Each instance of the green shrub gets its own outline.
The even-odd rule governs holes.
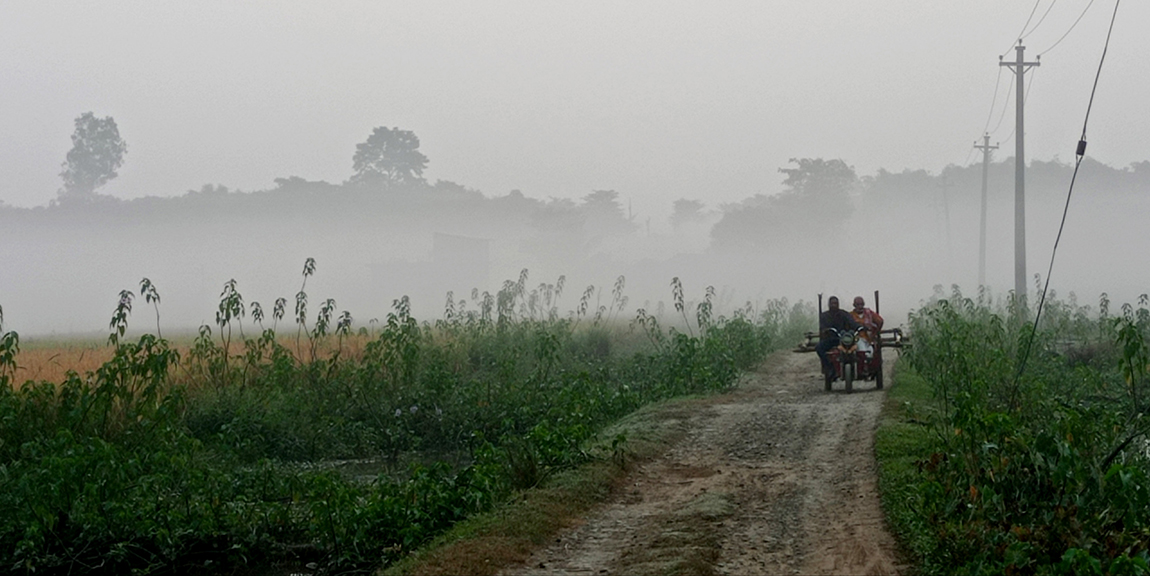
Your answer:
[[[933,411],[933,453],[922,461],[916,497],[922,501],[923,522],[933,529],[930,545],[915,545],[925,570],[956,573],[1115,574],[1144,573],[1150,543],[1150,481],[1144,440],[1150,424],[1144,417],[1148,389],[1145,335],[1150,327],[1147,310],[1127,307],[1120,318],[1091,318],[1084,309],[1056,302],[1030,343],[1032,327],[1017,310],[994,311],[956,293],[953,298],[936,300],[911,316],[914,345],[906,360],[932,387],[937,410]],[[1066,349],[1096,350],[1091,363],[1082,361]],[[1096,359],[1117,356],[1118,361],[1099,366]]]

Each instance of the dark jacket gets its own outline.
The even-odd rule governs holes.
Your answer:
[[[860,324],[853,319],[848,311],[840,308],[836,310],[829,310],[825,311],[820,315],[819,322],[819,329],[821,337],[825,338],[831,336],[826,332],[832,328],[840,331],[847,330],[854,330],[860,327]]]

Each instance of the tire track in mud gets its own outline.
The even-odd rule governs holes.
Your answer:
[[[842,393],[840,382],[832,393],[824,392],[815,355],[784,352],[773,354],[759,371],[747,374],[733,392],[695,401],[696,410],[683,424],[687,434],[661,457],[638,465],[615,496],[522,565],[507,570],[505,574],[876,574],[899,574],[895,541],[886,531],[878,494],[872,441],[884,394],[864,382],[851,394]]]

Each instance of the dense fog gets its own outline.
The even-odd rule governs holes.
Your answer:
[[[144,277],[158,288],[160,325],[173,333],[213,324],[220,292],[232,279],[248,305],[288,302],[280,330],[294,331],[293,309],[306,258],[315,258],[316,273],[307,280],[309,323],[329,297],[361,327],[385,316],[404,294],[424,321],[440,317],[449,296],[473,309],[526,272],[527,290],[562,284],[559,311],[575,311],[586,292],[589,308],[628,322],[640,307],[673,319],[671,281],[680,278],[690,310],[712,286],[720,314],[777,299],[815,301],[819,295],[882,297],[882,312],[896,323],[939,289],[977,297],[981,161],[971,142],[986,132],[998,147],[988,167],[986,296],[1003,299],[1014,286],[1014,73],[997,64],[1021,35],[1041,65],[1027,72],[1027,276],[1045,276],[1072,173],[1073,153],[1110,14],[1077,6],[1050,6],[1036,18],[1032,2],[978,2],[929,7],[906,0],[875,5],[821,0],[772,3],[737,2],[712,11],[689,3],[584,3],[560,8],[513,2],[485,8],[450,0],[384,8],[374,3],[306,4],[277,8],[216,2],[170,9],[146,4],[64,10],[21,1],[0,10],[0,153],[0,297],[4,328],[26,335],[103,334],[122,290],[137,292]],[[1094,304],[1103,291],[1118,303],[1150,290],[1147,237],[1140,224],[1150,205],[1150,146],[1145,142],[1148,65],[1133,33],[1150,18],[1150,7],[1135,4],[1120,20],[1097,98],[1088,154],[1080,171],[1051,285],[1058,295]],[[136,331],[155,327],[154,307],[138,297],[130,325]],[[613,293],[623,277],[625,304]]]
[[[161,326],[172,331],[211,324],[224,283],[234,278],[245,300],[270,311],[276,298],[286,298],[289,308],[279,327],[292,331],[292,312],[306,257],[316,259],[316,272],[307,282],[311,322],[320,303],[331,297],[362,326],[386,317],[395,299],[407,294],[418,317],[431,320],[442,316],[448,292],[475,310],[484,291],[492,294],[527,270],[527,290],[565,279],[558,309],[574,312],[588,286],[596,287],[588,308],[607,307],[607,315],[629,321],[639,306],[673,319],[671,279],[680,278],[688,300],[698,301],[712,285],[720,313],[775,298],[814,301],[819,293],[848,297],[882,291],[882,311],[897,321],[940,286],[948,293],[956,283],[968,296],[977,296],[980,165],[952,166],[935,175],[922,170],[859,175],[842,160],[796,159],[776,175],[779,192],[719,206],[688,198],[672,203],[672,216],[659,222],[630,212],[616,190],[591,191],[579,200],[541,199],[519,191],[493,196],[452,183],[370,181],[335,184],[282,178],[273,190],[239,193],[214,185],[176,197],[119,201],[98,195],[85,202],[61,202],[49,207],[0,209],[0,275],[6,326],[30,334],[99,332],[105,327],[123,288],[137,292],[141,278],[148,277],[161,294]],[[1055,269],[1054,289],[1063,296],[1074,290],[1082,303],[1094,302],[1104,290],[1117,302],[1129,301],[1150,287],[1150,269],[1129,265],[1146,247],[1140,223],[1150,204],[1150,162],[1118,170],[1087,158],[1083,164]],[[1029,167],[1029,276],[1045,273],[1073,166],[1056,162],[1032,162]],[[1013,160],[989,164],[987,282],[992,297],[1002,298],[1013,286]],[[156,312],[140,298],[133,312],[132,327],[151,330]],[[625,278],[623,310],[611,309],[618,277]]]

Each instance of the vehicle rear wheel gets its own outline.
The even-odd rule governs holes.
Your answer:
[[[855,378],[855,365],[851,363],[843,365],[843,378],[846,392],[851,392],[854,378]]]
[[[882,390],[884,386],[884,382],[882,369],[880,364],[875,375],[876,389]]]

